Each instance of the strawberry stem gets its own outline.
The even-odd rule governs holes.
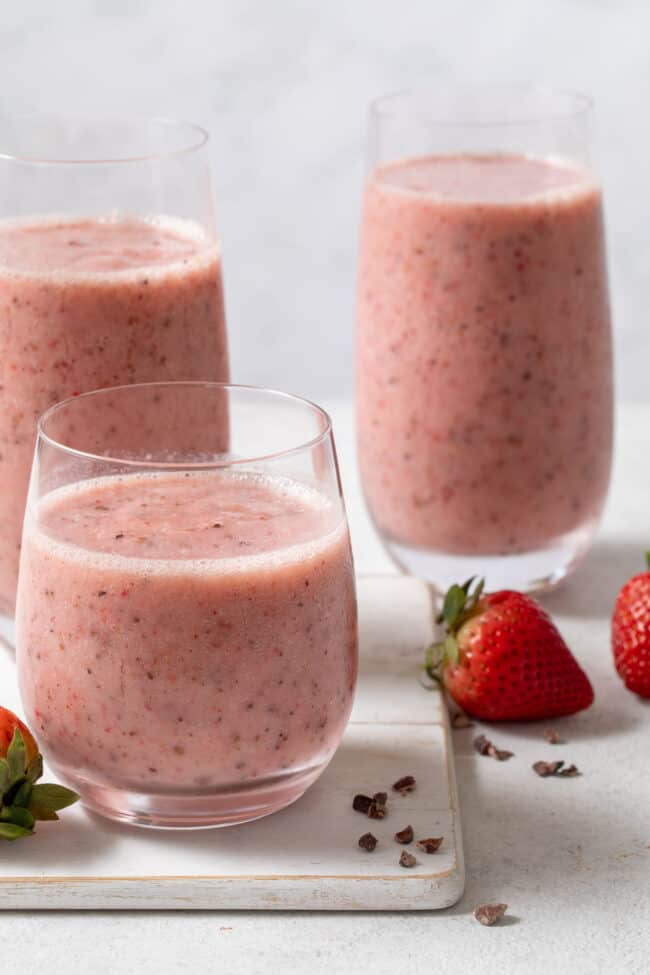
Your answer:
[[[443,684],[444,669],[448,663],[456,664],[459,660],[459,648],[456,636],[463,624],[481,611],[480,602],[484,587],[485,580],[481,579],[474,585],[476,577],[472,576],[462,585],[454,584],[447,590],[440,613],[436,617],[436,624],[445,625],[445,634],[442,640],[433,642],[425,651],[425,672],[433,680]]]
[[[78,795],[68,788],[58,785],[36,784],[43,772],[43,761],[39,752],[28,765],[25,741],[20,728],[16,727],[5,758],[0,758],[0,839],[15,840],[33,834],[36,820],[58,820],[57,811],[65,808],[78,800]]]

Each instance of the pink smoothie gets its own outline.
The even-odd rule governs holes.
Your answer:
[[[357,636],[353,570],[348,535],[341,509],[316,492],[284,479],[226,473],[174,474],[103,478],[52,492],[27,516],[17,617],[19,675],[26,713],[48,758],[67,780],[81,788],[93,783],[143,792],[198,792],[319,769],[331,758],[349,717],[356,677]]]
[[[470,156],[414,158],[377,168],[370,176],[365,192],[359,278],[357,389],[360,464],[368,506],[383,535],[400,544],[456,554],[516,554],[540,548],[597,519],[607,493],[612,443],[612,376],[610,327],[600,190],[587,170],[566,163],[521,156]]]
[[[0,222],[0,508],[4,527],[0,535],[0,610],[13,611],[24,503],[34,445],[37,416],[54,403],[83,391],[126,383],[173,379],[226,381],[228,373],[220,252],[195,224],[182,221],[107,220],[49,221]]]

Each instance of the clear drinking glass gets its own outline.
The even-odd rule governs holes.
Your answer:
[[[22,521],[38,416],[52,404],[84,391],[125,383],[161,380],[228,380],[220,251],[216,236],[206,132],[190,124],[157,119],[103,121],[27,117],[0,120],[0,509],[4,529],[0,534],[0,612],[13,615]]]
[[[41,418],[25,521],[16,619],[18,675],[24,707],[48,761],[60,777],[78,791],[87,807],[110,818],[151,826],[196,827],[239,823],[266,815],[294,802],[322,772],[339,744],[350,713],[357,672],[357,629],[353,566],[330,421],[321,408],[296,397],[252,387],[194,383],[154,383],[91,392],[53,407]]]
[[[485,576],[490,586],[532,590],[554,584],[571,571],[592,540],[608,490],[612,448],[612,349],[600,187],[587,162],[591,100],[579,95],[523,86],[396,93],[377,100],[371,108],[368,169],[362,220],[357,323],[357,408],[359,456],[364,492],[375,525],[394,561],[442,589],[475,574]]]

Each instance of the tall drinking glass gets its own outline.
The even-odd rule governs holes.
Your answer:
[[[359,455],[364,492],[375,525],[396,563],[442,588],[475,574],[486,575],[489,586],[533,590],[554,584],[573,568],[592,540],[608,490],[612,448],[612,354],[601,192],[588,160],[589,98],[525,86],[399,93],[378,99],[371,108],[368,170],[362,219],[357,328],[357,410]]]
[[[314,404],[279,392],[216,384],[160,383],[96,391],[54,406],[41,419],[25,522],[17,610],[17,662],[24,709],[50,764],[90,808],[109,817],[142,825],[191,827],[236,823],[266,815],[295,801],[322,772],[339,744],[351,709],[357,669],[356,603],[352,558],[329,417]]]
[[[85,391],[123,383],[179,379],[228,380],[220,252],[216,234],[206,132],[192,125],[158,119],[103,122],[27,117],[0,120],[0,506],[3,528],[0,534],[0,612],[13,615],[23,513],[38,416],[53,403]]]

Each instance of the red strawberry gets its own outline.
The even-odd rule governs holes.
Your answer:
[[[12,712],[6,708],[0,707],[0,758],[5,758],[10,745],[14,736],[14,732],[18,728],[22,735],[25,751],[26,765],[29,766],[34,758],[39,754],[39,749],[37,743],[32,734],[24,723]]]
[[[612,644],[615,666],[627,688],[645,698],[650,698],[650,571],[646,571],[631,578],[622,588],[617,598],[612,618]],[[646,561],[650,569],[650,551],[646,555]]]
[[[441,679],[456,702],[468,714],[483,720],[523,720],[546,719],[574,713],[590,706],[593,700],[593,690],[587,677],[569,650],[549,616],[534,599],[514,591],[483,593],[483,579],[472,590],[473,578],[462,586],[454,585],[448,590],[438,622],[446,624],[446,636],[443,642],[432,646],[427,653],[427,673]]]

